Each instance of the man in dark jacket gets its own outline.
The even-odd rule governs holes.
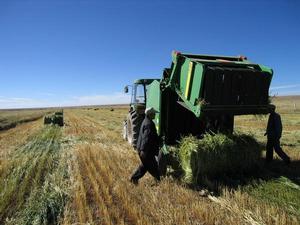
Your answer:
[[[268,121],[267,129],[265,135],[267,135],[267,142],[266,151],[267,149],[266,156],[266,162],[269,162],[273,160],[273,149],[275,149],[275,152],[288,164],[290,163],[290,159],[280,146],[280,140],[282,133],[282,125],[281,118],[279,114],[275,112],[275,107],[271,112]]]
[[[146,115],[144,120],[142,123],[139,134],[137,145],[137,149],[141,162],[140,166],[136,170],[132,176],[130,180],[132,183],[137,184],[139,179],[143,177],[147,171],[148,172],[159,181],[160,179],[160,175],[157,160],[156,162],[155,156],[157,156],[159,152],[159,139],[154,122],[152,121],[155,117],[156,110],[151,107],[146,109],[145,113]]]

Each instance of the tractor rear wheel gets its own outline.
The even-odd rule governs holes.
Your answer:
[[[126,134],[127,132],[127,137],[128,143],[132,145],[135,149],[136,147],[138,138],[140,129],[142,123],[144,118],[144,114],[139,114],[134,110],[128,114],[127,120],[127,124],[126,128],[127,128]]]

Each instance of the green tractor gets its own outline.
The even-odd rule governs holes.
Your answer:
[[[129,112],[125,121],[124,120],[123,135],[123,139],[126,140],[135,148],[136,146],[139,133],[140,127],[145,115],[146,104],[147,100],[147,96],[146,94],[149,83],[150,84],[155,80],[153,79],[138,79],[140,80],[136,80],[132,86],[131,102]],[[128,89],[129,85],[124,88],[124,92],[128,94]]]
[[[123,137],[134,147],[136,147],[140,127],[144,117],[145,108],[152,107],[158,111],[154,121],[159,135],[163,141],[161,151],[164,156],[169,154],[167,146],[174,145],[183,136],[191,134],[199,137],[206,132],[233,132],[234,122],[234,116],[238,115],[257,114],[267,114],[275,107],[269,103],[269,89],[273,73],[272,69],[263,65],[252,63],[242,56],[237,57],[187,54],[174,51],[172,54],[172,60],[171,67],[164,69],[163,74],[161,79],[140,79],[133,83],[132,90],[132,99],[128,116],[124,124],[124,128]],[[128,86],[125,86],[125,92],[128,93]]]

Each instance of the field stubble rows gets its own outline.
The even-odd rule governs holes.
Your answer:
[[[138,186],[134,186],[128,182],[129,175],[139,163],[136,153],[121,139],[120,130],[122,123],[122,117],[126,114],[126,110],[117,110],[113,112],[102,110],[95,112],[80,110],[66,111],[67,126],[64,133],[73,141],[74,154],[72,171],[70,173],[74,182],[71,200],[67,206],[63,220],[64,224],[72,224],[77,222],[95,224],[234,224],[251,224],[255,223],[266,224],[298,224],[296,217],[292,217],[279,207],[261,202],[240,190],[230,191],[225,187],[222,195],[218,197],[204,198],[200,196],[199,192],[190,189],[171,177],[167,177],[158,186],[149,175]],[[113,126],[107,127],[115,121],[120,122]]]
[[[93,110],[81,109],[70,109],[65,111],[65,120],[66,124],[64,128],[50,127],[43,128],[41,120],[20,125],[7,131],[0,132],[0,200],[0,223],[4,221],[8,224],[51,224],[55,223],[66,224],[299,224],[299,215],[289,212],[285,207],[281,207],[281,201],[274,205],[273,198],[269,201],[264,199],[260,194],[269,192],[267,196],[272,196],[273,189],[267,190],[272,182],[268,182],[264,185],[258,186],[253,193],[239,188],[235,189],[230,189],[224,186],[219,196],[200,197],[199,191],[192,189],[170,176],[158,184],[147,174],[137,187],[128,182],[128,178],[139,163],[138,156],[128,144],[121,139],[121,133],[122,121],[126,114],[126,109],[116,109],[112,112],[108,109]],[[262,124],[266,122],[264,117],[263,122],[253,117],[237,119],[237,128],[242,130],[246,123],[257,125],[258,132],[254,134],[259,139],[263,130]],[[292,141],[293,145],[284,145],[294,160],[300,160],[299,149],[295,136],[290,135],[284,142]],[[282,180],[288,185],[296,190],[299,186],[287,180]],[[297,122],[289,120],[288,125],[297,126]],[[275,188],[284,186],[278,186],[275,179]],[[298,195],[291,192],[291,197]],[[294,131],[292,126],[290,132]],[[283,196],[283,200],[288,198]]]
[[[60,128],[47,126],[43,128],[38,129],[31,134],[23,145],[12,151],[10,155],[5,160],[6,164],[2,169],[0,175],[0,224],[4,223],[9,224],[53,224],[57,223],[63,211],[66,200],[67,202],[68,176],[68,167],[69,157],[66,150],[62,147],[62,132]]]

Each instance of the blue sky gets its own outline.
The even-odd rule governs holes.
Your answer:
[[[23,1],[1,0],[0,5],[0,108],[31,107],[73,105],[121,103],[129,102],[128,97],[122,93],[123,87],[139,77],[161,77],[162,70],[171,64],[171,50],[201,54],[245,55],[252,61],[272,67],[275,71],[270,94],[287,95],[300,94],[300,46],[299,42],[300,32],[300,4],[298,0],[272,1],[190,1],[144,1],[140,0],[112,1],[55,0]]]

